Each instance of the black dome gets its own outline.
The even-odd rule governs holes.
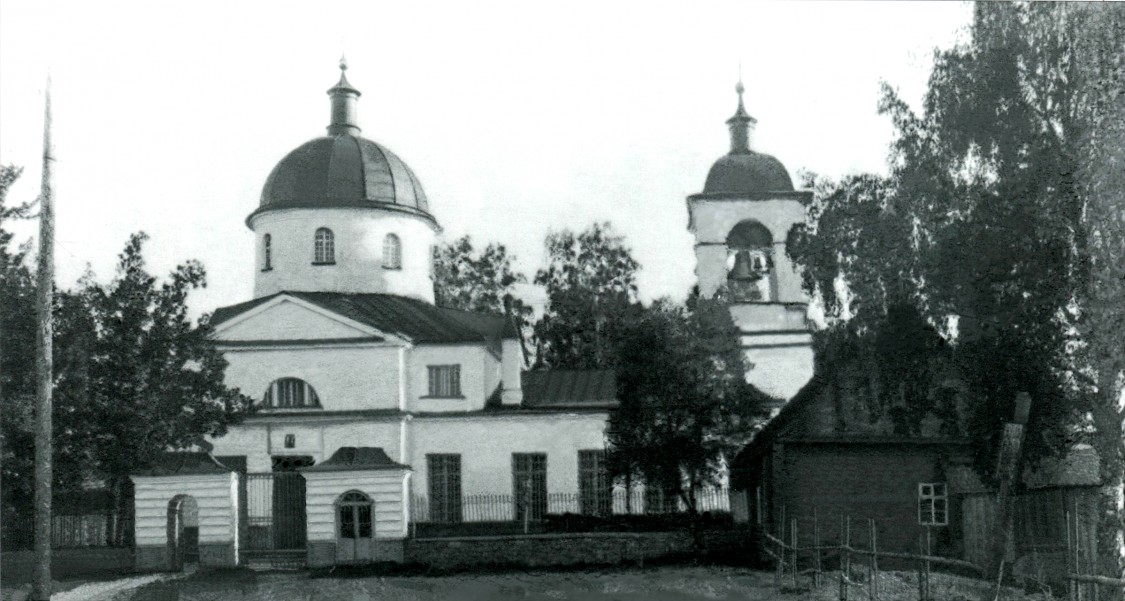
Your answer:
[[[424,214],[431,219],[427,198],[419,181],[407,165],[392,152],[373,141],[347,133],[313,139],[297,148],[278,163],[269,176],[263,189],[258,212],[281,208],[362,207],[397,209]]]
[[[703,194],[759,194],[773,192],[793,192],[794,188],[789,173],[780,161],[771,155],[750,151],[726,154],[715,162],[708,173]]]

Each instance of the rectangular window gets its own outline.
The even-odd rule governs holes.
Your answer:
[[[919,483],[918,488],[918,504],[919,524],[925,526],[946,526],[948,522],[948,500],[946,487],[945,483]]]
[[[455,365],[434,365],[428,366],[428,397],[451,398],[461,397],[460,376],[460,364]]]
[[[547,506],[547,482],[546,478],[547,460],[547,455],[542,453],[513,453],[513,480],[516,520],[523,521],[526,511],[529,518],[535,520],[541,519],[546,514]]]
[[[427,454],[427,463],[429,482],[430,521],[434,522],[457,523],[462,522],[461,471],[461,458],[459,454]]]
[[[606,464],[605,450],[579,450],[578,455],[579,492],[580,512],[586,515],[609,515],[611,508],[611,491]]]

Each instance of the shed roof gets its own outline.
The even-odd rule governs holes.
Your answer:
[[[300,299],[340,315],[372,327],[380,331],[404,337],[416,343],[443,343],[484,342],[496,345],[501,339],[518,338],[518,333],[505,317],[438,307],[421,300],[391,294],[284,291],[271,295],[217,309],[212,316],[212,323],[218,325],[282,295]]]
[[[1101,482],[1099,457],[1095,449],[1087,444],[1079,444],[1072,447],[1061,457],[1045,459],[1035,466],[1026,468],[1023,474],[1023,482],[1028,489],[1064,487],[1098,486]]]
[[[303,472],[367,471],[378,470],[410,470],[409,466],[392,461],[382,448],[376,447],[340,447],[329,459],[319,464],[299,470]]]

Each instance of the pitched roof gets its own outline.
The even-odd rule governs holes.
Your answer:
[[[1028,489],[1060,487],[1097,486],[1101,484],[1100,467],[1100,459],[1095,449],[1087,444],[1078,444],[1068,449],[1063,456],[1045,459],[1036,466],[1029,466],[1024,470],[1023,481]]]
[[[340,447],[329,459],[319,464],[299,470],[303,472],[365,471],[376,470],[410,470],[409,466],[392,461],[382,448],[376,447]]]
[[[171,476],[217,474],[225,474],[233,471],[217,460],[209,452],[167,452],[161,454],[153,464],[151,468],[137,471],[130,475],[136,476]]]
[[[518,334],[505,317],[438,307],[417,299],[387,294],[283,291],[272,295],[217,309],[212,316],[212,324],[217,325],[282,295],[298,298],[340,315],[370,326],[383,332],[397,335],[417,343],[440,343],[485,342],[496,345],[501,339],[516,338]]]
[[[527,408],[600,407],[613,407],[617,405],[615,373],[611,370],[537,370],[522,373],[523,406]]]

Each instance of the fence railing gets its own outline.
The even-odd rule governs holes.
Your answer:
[[[687,504],[680,498],[661,499],[656,501],[639,488],[628,492],[619,487],[607,495],[597,496],[575,493],[550,493],[546,495],[544,514],[630,515],[647,515],[663,513],[678,513],[688,511]],[[420,523],[443,522],[493,522],[512,521],[517,519],[516,497],[511,494],[482,494],[462,495],[459,501],[451,500],[458,505],[452,508],[447,503],[435,502],[423,495],[414,494],[412,498],[411,520]],[[730,512],[729,490],[724,487],[706,487],[696,491],[694,498],[697,512]]]
[[[114,515],[98,514],[84,514],[80,515],[56,515],[52,517],[51,534],[53,549],[96,547],[114,547],[131,546],[132,540],[133,523],[131,518],[122,519],[121,531],[124,535],[122,540],[115,540],[117,520]],[[29,520],[3,524],[3,547],[5,551],[30,549],[34,542],[33,524]]]

